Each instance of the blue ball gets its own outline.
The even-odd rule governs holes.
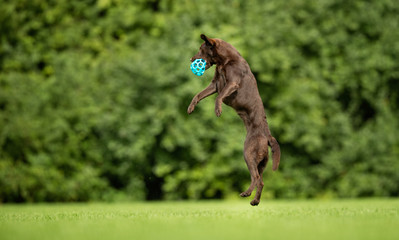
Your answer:
[[[199,76],[203,75],[203,74],[205,71],[206,61],[203,59],[198,59],[194,60],[191,64],[191,67],[190,67],[192,71],[195,75]]]

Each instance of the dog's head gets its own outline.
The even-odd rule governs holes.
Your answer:
[[[216,56],[217,58],[216,46],[217,40],[215,39],[209,38],[203,34],[201,34],[201,39],[205,40],[204,41],[204,42],[201,46],[198,53],[191,58],[191,62],[192,62],[196,59],[203,59],[207,62],[205,70],[206,69],[207,69],[213,65],[214,64],[216,64]]]

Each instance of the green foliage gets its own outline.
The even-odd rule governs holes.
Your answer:
[[[281,144],[282,158],[280,170],[274,174],[268,169],[265,175],[264,196],[271,198],[397,196],[399,191],[399,128],[397,120],[399,116],[399,28],[397,19],[399,6],[395,0],[355,1],[306,1],[300,0],[278,1],[236,0],[215,6],[214,1],[122,0],[74,1],[0,0],[0,201],[85,201],[89,200],[226,198],[245,189],[250,179],[242,155],[245,128],[233,110],[224,105],[221,119],[214,116],[214,97],[203,100],[192,115],[187,116],[186,109],[194,95],[207,86],[213,75],[212,67],[199,79],[189,71],[189,61],[201,44],[200,33],[223,39],[233,44],[248,61],[256,76],[272,132]]]

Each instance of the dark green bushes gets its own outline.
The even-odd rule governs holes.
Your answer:
[[[399,98],[399,33],[398,20],[399,6],[395,0],[363,1],[304,1],[300,0],[278,1],[233,1],[214,7],[214,1],[126,1],[122,0],[78,1],[2,1],[0,7],[0,202],[45,201],[85,201],[89,200],[226,198],[243,190],[250,180],[242,155],[245,129],[233,110],[224,105],[222,118],[215,118],[213,96],[201,102],[191,116],[187,116],[186,109],[194,94],[204,88],[212,78],[213,68],[200,78],[193,76],[189,69],[189,59],[201,45],[200,32],[223,39],[233,44],[249,62],[257,79],[273,135],[279,140],[282,150],[281,168],[276,174],[267,169],[264,192],[266,197],[338,197],[397,196],[399,191],[399,140],[398,136]]]

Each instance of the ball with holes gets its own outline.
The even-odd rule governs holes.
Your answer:
[[[198,59],[194,60],[191,64],[191,69],[194,74],[198,76],[204,75],[203,74],[205,71],[206,61],[203,59]]]

